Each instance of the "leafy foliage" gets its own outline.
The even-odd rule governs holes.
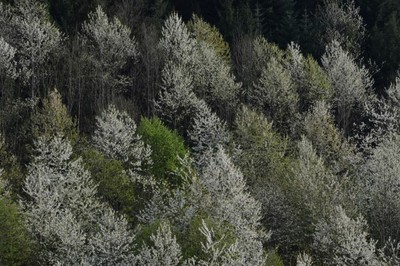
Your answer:
[[[0,244],[0,262],[5,265],[20,265],[34,263],[33,254],[34,250],[33,241],[30,239],[23,216],[17,205],[16,205],[8,199],[0,195],[0,221],[1,225],[0,230],[0,236],[2,240]]]
[[[260,78],[257,84],[255,84],[255,90],[251,100],[254,101],[256,105],[267,113],[270,113],[271,119],[277,122],[277,127],[282,129],[283,133],[292,133],[292,129],[295,122],[297,110],[298,110],[299,98],[289,72],[275,59],[272,59],[263,70]]]
[[[334,124],[334,118],[330,112],[330,106],[323,102],[317,102],[313,108],[306,116],[304,122],[304,128],[306,136],[312,143],[318,155],[322,157],[327,165],[329,165],[334,172],[337,173],[343,172],[351,170],[351,158],[354,156],[353,149],[350,144],[346,141]]]
[[[0,264],[23,265],[299,265],[398,265],[400,261],[398,182],[400,83],[395,74],[398,64],[398,16],[400,5],[395,1],[313,0],[247,1],[92,0],[83,2],[36,0],[1,0],[0,5],[0,131],[4,138],[0,140]]]
[[[176,186],[180,184],[182,180],[177,179],[172,173],[178,169],[180,165],[179,157],[183,158],[186,155],[187,151],[184,145],[182,138],[174,132],[168,129],[159,119],[155,118],[151,119],[143,118],[138,129],[138,133],[142,136],[145,143],[150,146],[153,152],[151,156],[153,163],[152,172],[157,179],[163,183],[165,180],[169,185]]]
[[[136,213],[137,203],[137,198],[138,196],[135,191],[137,184],[133,183],[129,175],[125,170],[123,165],[120,161],[106,158],[99,152],[95,150],[88,150],[84,152],[83,157],[85,164],[90,172],[93,179],[98,185],[97,190],[99,198],[108,203],[115,210],[124,213],[130,220],[134,219],[134,214]]]
[[[35,244],[30,237],[25,221],[25,218],[20,209],[15,203],[13,203],[4,187],[2,176],[2,169],[0,169],[0,240],[1,238],[0,247],[0,263],[6,265],[15,265],[34,264],[33,252],[35,251]],[[0,149],[2,145],[0,142]]]
[[[272,123],[262,115],[258,114],[244,106],[236,119],[235,142],[240,148],[239,153],[234,160],[241,169],[241,170],[246,177],[250,192],[262,204],[263,218],[267,221],[268,227],[277,231],[282,222],[274,223],[271,218],[279,215],[275,211],[280,212],[284,207],[279,204],[279,202],[274,200],[281,191],[280,190],[284,187],[288,172],[291,168],[292,161],[290,157],[290,147],[287,139],[281,137],[278,133],[274,131]],[[279,220],[285,219],[281,217]]]
[[[289,46],[287,51],[292,53],[289,56],[288,65],[288,69],[292,72],[300,99],[300,111],[306,111],[314,104],[318,101],[322,101],[331,102],[333,101],[334,92],[330,81],[327,74],[317,62],[310,55],[305,58],[300,54],[299,47],[294,49]],[[299,57],[300,61],[299,64],[298,69],[295,73],[292,69],[293,69],[292,62],[294,57]]]
[[[228,65],[230,62],[230,51],[228,43],[224,41],[223,37],[215,26],[212,26],[206,22],[200,17],[193,15],[191,21],[189,22],[187,27],[194,33],[195,38],[199,41],[205,42],[207,45],[211,46],[218,56],[224,60]]]
[[[35,138],[39,138],[41,136],[46,138],[50,138],[55,136],[60,133],[67,137],[72,143],[76,142],[78,137],[78,133],[77,126],[75,122],[70,116],[68,111],[66,107],[63,103],[60,94],[57,89],[54,89],[43,102],[43,107],[36,111],[36,112],[32,118],[32,126],[33,134]]]

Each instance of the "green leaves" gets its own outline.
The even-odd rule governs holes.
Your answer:
[[[262,70],[260,79],[254,86],[254,92],[251,98],[252,102],[255,102],[256,106],[261,110],[269,114],[272,120],[276,122],[276,127],[285,133],[292,133],[292,129],[294,125],[299,102],[299,97],[289,72],[275,59],[273,58],[268,63],[264,69]]]
[[[58,135],[58,134],[62,134],[65,136],[74,144],[78,141],[78,130],[76,122],[71,117],[66,107],[62,101],[61,95],[57,89],[54,89],[43,102],[43,108],[37,108],[32,118],[32,129],[34,137],[37,139],[40,137],[45,137],[49,139]]]
[[[151,147],[152,151],[153,151],[151,156],[153,163],[152,173],[161,183],[165,182],[174,187],[181,185],[182,180],[178,180],[175,175],[171,174],[181,165],[178,156],[182,158],[186,155],[187,151],[184,145],[183,139],[175,132],[168,129],[159,119],[155,118],[152,119],[142,118],[141,122],[138,128],[138,132],[142,137],[144,142]]]
[[[187,26],[193,33],[197,41],[206,43],[208,45],[215,51],[218,56],[223,59],[225,63],[229,65],[231,60],[230,49],[228,43],[224,41],[223,37],[216,27],[211,25],[203,20],[202,18],[195,15],[193,15],[191,20]]]
[[[35,243],[30,239],[24,216],[18,206],[9,199],[3,195],[0,187],[0,260],[0,264],[5,265],[22,265],[33,264],[35,263],[34,259]]]

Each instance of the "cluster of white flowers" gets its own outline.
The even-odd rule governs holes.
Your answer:
[[[123,67],[129,58],[136,59],[139,54],[135,38],[130,38],[131,31],[129,27],[125,26],[116,18],[111,22],[100,6],[98,6],[94,12],[90,13],[87,21],[83,23],[82,32],[83,38],[90,47],[91,53],[95,56],[96,60],[100,60],[100,67],[114,74],[118,69]]]
[[[100,116],[96,117],[96,128],[93,137],[94,146],[108,157],[114,159],[120,160],[125,163],[127,163],[135,170],[140,173],[143,167],[148,166],[152,164],[151,157],[151,150],[149,146],[144,143],[136,132],[137,126],[135,122],[126,112],[118,110],[114,105],[110,105],[107,109],[102,112]]]
[[[364,66],[358,66],[352,54],[344,50],[339,42],[335,41],[326,46],[326,51],[322,58],[322,64],[329,77],[335,91],[335,106],[338,110],[338,117],[339,123],[345,132],[347,134],[349,127],[350,116],[356,104],[362,106],[368,98],[368,95],[373,84],[371,76],[368,69]]]
[[[96,186],[91,179],[89,172],[84,169],[81,159],[71,160],[72,148],[69,142],[60,136],[49,139],[39,139],[35,146],[37,155],[29,166],[24,189],[31,200],[23,204],[28,218],[29,229],[46,252],[43,256],[51,263],[74,264],[88,263],[92,265],[107,264],[115,261],[119,261],[129,264],[133,258],[130,254],[133,238],[130,233],[125,218],[120,217],[96,198]]]
[[[18,67],[19,71],[15,72],[12,67],[8,67],[9,74],[13,78],[20,76],[25,83],[34,86],[36,76],[38,69],[46,63],[52,53],[59,49],[63,38],[62,34],[55,26],[47,20],[46,7],[42,4],[36,1],[22,0],[17,0],[13,6],[0,5],[0,28],[5,29],[0,31],[0,40],[4,38],[0,45],[0,59],[7,51],[8,64],[13,63],[9,61],[16,55],[18,56]],[[6,42],[13,47],[12,49],[3,43]]]

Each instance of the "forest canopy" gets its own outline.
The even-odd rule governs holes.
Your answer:
[[[280,0],[191,0],[90,0],[86,1],[0,0],[0,265],[314,265],[400,265],[400,75],[398,71],[400,60],[400,2],[392,0]]]

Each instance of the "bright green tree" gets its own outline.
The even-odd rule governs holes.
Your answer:
[[[238,156],[237,161],[247,179],[250,189],[255,197],[262,202],[265,186],[278,185],[282,185],[278,182],[283,182],[291,163],[290,158],[286,155],[290,154],[290,149],[288,140],[280,136],[273,128],[273,124],[263,115],[255,112],[243,106],[236,119],[235,125],[234,138],[235,143],[239,145],[241,151]]]
[[[287,50],[285,52],[284,64],[286,69],[289,71],[295,86],[300,98],[299,107],[301,112],[307,111],[316,101],[323,100],[330,102],[333,100],[333,89],[328,76],[319,64],[309,55],[306,59],[300,50],[300,46],[292,42],[288,46]]]
[[[148,119],[143,117],[138,128],[138,132],[142,137],[143,141],[150,146],[153,152],[151,156],[153,163],[152,173],[158,181],[170,183],[168,185],[176,186],[180,184],[182,180],[178,180],[172,173],[178,169],[180,165],[179,157],[183,158],[187,152],[182,138],[175,132],[170,130],[157,118]]]
[[[334,93],[332,85],[327,74],[313,57],[310,55],[306,57],[304,63],[305,73],[305,77],[304,96],[302,91],[300,94],[303,99],[306,108],[317,101],[323,100],[329,103],[333,100],[333,95]]]

